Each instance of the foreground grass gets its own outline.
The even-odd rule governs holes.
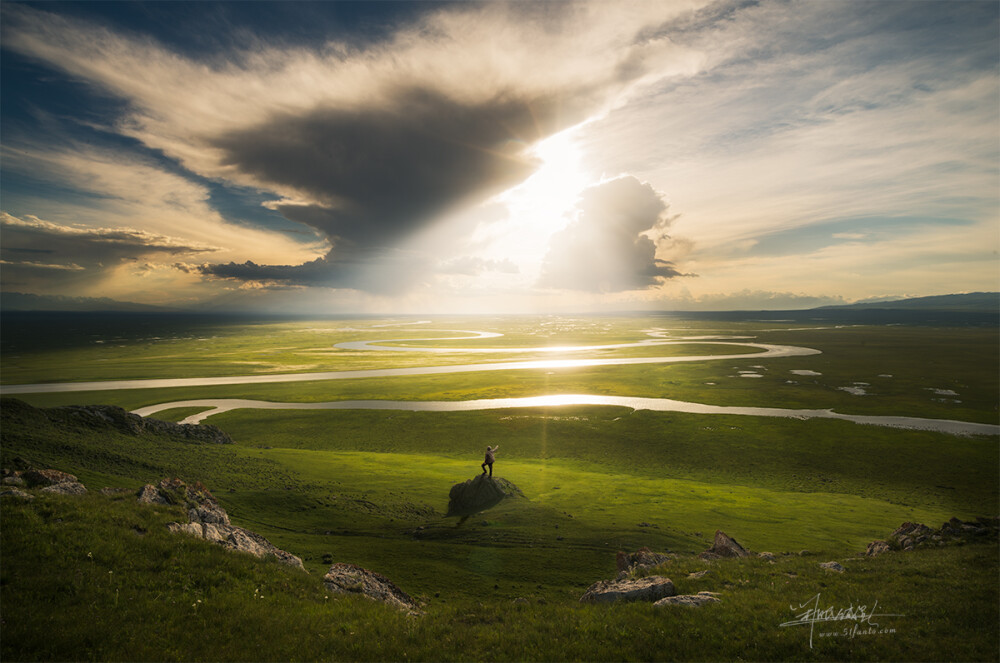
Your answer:
[[[997,552],[995,544],[952,547],[865,559],[844,559],[845,574],[832,574],[817,567],[823,556],[780,557],[774,565],[757,559],[710,564],[684,557],[661,569],[684,594],[707,589],[721,593],[722,603],[698,609],[658,609],[646,604],[591,606],[578,604],[576,594],[559,600],[524,594],[518,603],[485,587],[475,599],[427,596],[424,616],[412,618],[365,599],[329,596],[317,577],[167,532],[164,525],[183,516],[176,508],[137,506],[130,497],[90,495],[78,498],[40,494],[33,503],[3,500],[0,539],[4,560],[0,573],[4,629],[0,649],[3,660],[395,660],[540,660],[930,660],[989,661],[997,659]],[[878,605],[878,612],[901,615],[878,620],[893,632],[845,638],[820,637],[818,628],[810,648],[808,627],[779,627],[797,614],[792,609],[820,594],[822,606]],[[708,568],[709,573],[700,579],[687,578],[689,572]]]

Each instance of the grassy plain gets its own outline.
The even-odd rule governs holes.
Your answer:
[[[967,546],[866,560],[854,557],[872,538],[883,538],[906,519],[937,526],[951,516],[995,515],[999,493],[997,437],[962,437],[830,421],[644,412],[604,407],[565,407],[457,413],[382,411],[231,411],[208,420],[233,435],[236,445],[197,445],[119,435],[87,436],[45,423],[25,408],[20,419],[6,417],[0,454],[5,467],[16,456],[75,473],[89,486],[137,487],[168,475],[206,482],[235,520],[304,558],[312,578],[242,560],[200,542],[169,539],[159,523],[177,514],[137,511],[123,501],[93,496],[79,503],[52,496],[16,508],[4,502],[4,559],[55,559],[60,555],[33,534],[60,541],[72,522],[70,599],[43,597],[32,569],[4,564],[4,600],[64,606],[69,609],[30,612],[5,629],[4,658],[478,660],[787,660],[989,660],[997,654],[996,547]],[[829,407],[841,412],[933,417],[997,423],[997,330],[988,328],[862,327],[800,329],[801,323],[687,321],[616,317],[604,319],[453,320],[380,329],[385,338],[448,336],[425,328],[503,331],[503,339],[428,342],[441,347],[627,342],[644,339],[643,331],[660,326],[679,336],[721,334],[816,348],[823,354],[795,358],[719,360],[696,363],[168,389],[25,395],[22,399],[38,406],[103,402],[130,408],[194,398],[231,397],[302,401],[375,398],[445,400],[567,393],[655,396],[722,405]],[[370,326],[388,321],[274,322],[220,326],[207,346],[208,330],[178,331],[176,339],[122,338],[121,354],[95,342],[3,357],[3,383],[305,371],[506,361],[518,355],[440,354],[332,350],[337,341],[375,339]],[[706,564],[683,556],[666,571],[684,591],[723,591],[723,603],[700,612],[663,613],[646,606],[586,607],[576,603],[586,585],[614,574],[616,550],[644,546],[687,554],[707,548],[716,529],[724,530],[752,549],[780,553],[776,566],[759,560],[712,566],[710,574],[697,583],[685,576]],[[844,604],[875,599],[903,614],[898,636],[827,640],[811,650],[803,633],[776,626],[789,617],[788,606],[819,594]],[[328,557],[372,568],[427,601],[427,616],[413,622],[375,605],[327,599],[315,577],[325,571]],[[450,486],[477,473],[483,446],[501,443],[496,470],[525,493],[461,524],[443,517]],[[130,606],[163,597],[174,607],[150,612],[170,632],[189,631],[168,644],[138,612],[122,635],[111,633],[112,589],[129,592]],[[108,617],[89,634],[45,640],[42,632],[61,628],[61,614],[87,609]],[[140,580],[130,589],[103,577],[123,567],[144,578],[148,564],[166,576],[160,589]],[[828,559],[843,559],[849,573],[832,577],[817,566]],[[107,533],[136,519],[143,536],[116,537]],[[196,410],[180,407],[157,416],[177,421]],[[83,558],[98,547],[104,551],[99,569]],[[965,598],[948,598],[954,582],[969,588]],[[216,640],[196,650],[195,634],[207,632]],[[713,346],[660,348],[684,354]],[[262,586],[274,607],[251,597]],[[860,397],[840,389],[859,385],[869,394]]]

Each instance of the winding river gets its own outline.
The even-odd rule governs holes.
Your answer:
[[[819,354],[818,350],[801,347],[747,342],[738,337],[699,336],[666,341],[663,331],[649,330],[647,334],[655,338],[630,343],[584,346],[551,346],[527,348],[451,348],[390,345],[385,343],[496,338],[502,335],[490,332],[459,332],[471,336],[346,342],[334,346],[342,350],[441,353],[562,353],[693,343],[756,348],[761,352],[707,355],[574,359],[554,359],[423,367],[264,375],[11,385],[0,386],[0,394],[66,392],[269,383],[429,375],[484,371],[555,369],[600,366],[650,364],[805,356]],[[828,409],[795,409],[708,405],[668,399],[584,394],[566,394],[515,398],[443,401],[350,400],[326,402],[277,402],[241,399],[202,399],[167,402],[135,409],[134,413],[145,417],[171,408],[196,407],[206,409],[185,419],[181,423],[199,423],[214,415],[236,409],[307,410],[359,409],[446,412],[581,405],[618,406],[635,410],[809,419],[835,419],[861,424],[933,431],[959,435],[999,435],[1000,426],[962,421],[909,417],[841,414]]]

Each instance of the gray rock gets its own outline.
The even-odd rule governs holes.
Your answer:
[[[166,524],[168,531],[175,533],[182,533],[201,538],[203,538],[203,529],[201,525],[197,523],[185,523],[174,522]]]
[[[214,502],[205,502],[189,509],[188,515],[190,521],[195,522],[229,525],[230,521],[228,514],[223,508]]]
[[[708,549],[699,555],[702,559],[735,558],[743,558],[750,557],[752,553],[739,544],[736,540],[717,529],[712,547]]]
[[[710,573],[710,571],[706,569],[701,571],[689,573],[688,578],[691,579],[697,579],[701,578]]]
[[[888,542],[880,540],[875,540],[868,544],[868,545],[864,555],[869,557],[873,557],[891,551],[891,548]]]
[[[21,478],[26,482],[29,487],[46,486],[51,486],[66,482],[77,482],[77,477],[68,473],[52,469],[44,469],[40,470],[34,469],[25,471],[21,474]]]
[[[412,598],[384,576],[356,565],[344,563],[334,563],[323,579],[324,584],[329,591],[340,594],[355,594],[364,596],[370,599],[383,602],[403,610],[413,613],[418,612],[416,603]]]
[[[27,485],[25,480],[22,477],[20,472],[16,472],[5,476],[0,480],[0,484],[16,486],[23,487]]]
[[[768,561],[772,561],[776,559],[775,555],[770,552],[759,552],[757,557]]]
[[[839,563],[835,561],[828,562],[819,564],[820,567],[828,570],[841,573],[845,571],[845,568]]]
[[[41,488],[41,492],[68,495],[83,495],[87,493],[87,489],[82,483],[75,481],[66,481]]]
[[[474,478],[454,485],[449,492],[449,502],[446,517],[456,516],[467,517],[495,506],[508,497],[523,496],[520,490],[507,480],[480,474]]]
[[[150,504],[167,505],[171,503],[164,497],[160,493],[157,488],[150,484],[146,484],[137,491],[137,502],[141,504]]]
[[[619,551],[616,558],[617,570],[620,577],[631,572],[636,570],[653,568],[666,562],[670,561],[671,557],[664,553],[656,553],[648,548],[644,547],[634,553],[630,553],[623,551]]]
[[[140,502],[145,497],[150,503],[173,504],[182,504],[188,507],[189,523],[169,523],[168,530],[198,537],[236,551],[248,553],[258,557],[273,557],[286,564],[305,570],[304,564],[300,558],[271,544],[266,538],[254,532],[232,525],[227,512],[221,507],[207,488],[199,483],[187,484],[177,479],[164,479],[155,487],[148,485],[140,489]]]
[[[720,603],[717,593],[704,591],[694,595],[679,595],[667,597],[654,602],[654,606],[659,607],[678,606],[699,607],[708,603]]]
[[[35,496],[25,491],[15,487],[0,489],[0,498],[12,498],[30,501],[34,500]]]
[[[675,595],[676,591],[671,580],[662,576],[650,576],[642,578],[624,580],[600,581],[590,586],[580,600],[584,603],[600,603],[645,601],[652,602],[666,597]]]

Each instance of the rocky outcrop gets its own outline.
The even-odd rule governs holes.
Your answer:
[[[144,417],[131,413],[119,407],[110,405],[88,405],[86,406],[65,406],[48,410],[56,416],[67,415],[72,419],[91,428],[112,428],[120,432],[132,435],[147,433],[162,434],[198,443],[223,444],[234,443],[229,435],[215,426],[204,424],[181,424]]]
[[[33,488],[41,487],[41,492],[69,495],[81,495],[86,494],[87,490],[85,486],[77,480],[77,476],[53,469],[30,469],[20,473],[20,477],[26,486]]]
[[[26,430],[46,427],[51,424],[77,429],[88,428],[92,430],[122,433],[133,436],[144,434],[157,434],[192,443],[231,444],[233,440],[225,432],[212,425],[198,424],[180,424],[142,417],[115,406],[101,405],[66,406],[50,408],[37,408],[19,399],[7,397],[0,399],[0,407],[5,425],[10,424]]]
[[[734,539],[717,529],[712,547],[701,553],[699,557],[705,560],[713,560],[723,558],[742,558],[751,557],[752,553],[741,545]]]
[[[68,473],[52,469],[30,469],[21,473],[20,476],[29,487],[50,486],[66,482],[77,482],[77,477]]]
[[[188,523],[171,523],[167,526],[170,531],[192,535],[223,546],[229,549],[248,553],[261,558],[273,557],[286,564],[305,570],[300,558],[271,544],[266,538],[254,532],[232,525],[227,512],[221,507],[207,488],[199,482],[188,484],[178,479],[162,479],[157,486],[148,484],[138,490],[137,501],[144,504],[162,504],[183,506],[187,509]]]
[[[702,591],[692,595],[679,595],[667,597],[659,600],[653,604],[657,607],[681,606],[694,607],[699,607],[709,603],[719,603],[718,593],[706,591]]]
[[[909,551],[922,547],[932,546],[937,547],[960,541],[982,539],[996,538],[1000,532],[1000,517],[987,518],[981,517],[973,521],[962,521],[955,517],[946,522],[937,531],[922,523],[904,522],[885,540],[875,540],[869,543],[865,552],[859,554],[871,557],[893,551]]]
[[[842,573],[846,570],[841,564],[835,561],[829,561],[831,562],[819,563],[820,568],[835,572]]]
[[[521,491],[513,484],[505,479],[491,477],[481,474],[472,479],[453,485],[450,491],[448,509],[446,517],[458,516],[463,517],[468,517],[497,505],[505,498],[519,496],[523,497]]]
[[[380,574],[352,564],[344,563],[334,563],[323,579],[324,583],[328,591],[340,594],[352,594],[364,596],[372,600],[383,602],[410,613],[414,614],[419,612],[416,602],[407,594],[392,582]]]
[[[579,601],[585,603],[609,603],[621,601],[625,602],[644,601],[651,602],[677,594],[671,579],[661,576],[649,576],[644,578],[599,581],[590,586]]]

